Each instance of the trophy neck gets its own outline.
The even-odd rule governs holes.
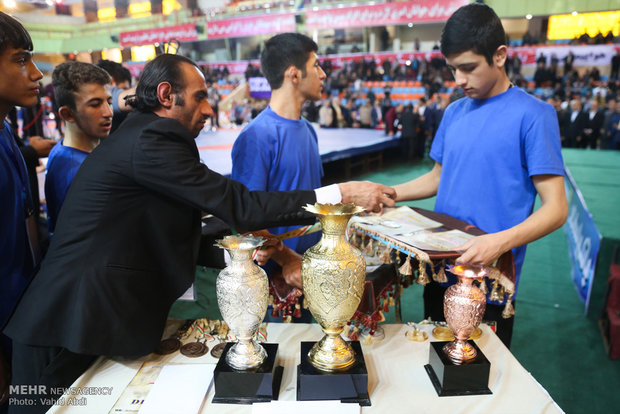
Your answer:
[[[231,259],[231,266],[241,266],[247,263],[252,261],[253,252],[257,249],[225,249],[229,252]]]
[[[323,237],[344,237],[347,225],[353,214],[327,214],[325,215],[317,215],[321,223],[322,227]]]

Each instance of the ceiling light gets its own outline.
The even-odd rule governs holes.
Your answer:
[[[528,20],[531,20],[533,16],[530,14],[528,14],[524,17]]]

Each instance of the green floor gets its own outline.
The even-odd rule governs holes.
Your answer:
[[[568,249],[564,232],[560,229],[529,246],[522,274],[517,301],[515,326],[511,350],[518,360],[549,393],[561,408],[568,413],[620,413],[620,360],[612,361],[607,357],[596,320],[601,308],[607,269],[599,269],[596,276],[591,309],[588,316],[584,316],[584,305],[579,299],[571,281]],[[620,152],[606,152],[569,150],[564,152],[565,161],[583,193],[597,225],[602,233],[618,240],[620,236]],[[388,153],[382,169],[374,173],[357,175],[353,179],[368,180],[394,185],[427,172],[433,166],[430,161],[407,164],[393,160],[399,155]],[[198,270],[197,275],[201,286],[203,309],[192,309],[190,304],[176,304],[173,313],[182,314],[186,317],[219,317],[215,295],[215,274],[207,270]],[[405,290],[402,301],[403,321],[419,321],[423,318],[422,303],[422,286],[414,285]],[[333,163],[325,166],[326,181],[333,182],[342,179],[343,164]],[[406,204],[428,209],[433,209],[434,199]],[[394,320],[393,311],[386,314],[388,324]],[[605,254],[610,255],[608,243]],[[521,413],[516,406],[513,413]]]

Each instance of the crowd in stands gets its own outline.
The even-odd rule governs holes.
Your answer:
[[[423,141],[415,148],[422,148],[430,143],[448,104],[464,95],[455,85],[443,59],[436,57],[428,61],[424,58],[416,59],[405,65],[395,61],[385,60],[378,65],[372,59],[348,62],[341,68],[333,68],[330,59],[323,60],[322,66],[327,75],[324,85],[324,98],[317,102],[307,101],[303,109],[304,117],[323,128],[368,128],[383,129],[387,135],[393,135],[402,130],[415,131],[416,141]],[[554,54],[549,57],[539,56],[536,71],[532,77],[522,75],[522,62],[515,53],[506,64],[508,74],[513,84],[550,103],[556,108],[564,147],[612,149],[620,148],[620,132],[618,128],[620,109],[616,105],[620,83],[619,73],[620,57],[620,51],[612,60],[610,75],[602,77],[598,67],[575,69],[573,53],[560,61]],[[237,125],[243,125],[255,117],[266,105],[265,101],[245,102],[233,105],[229,118]],[[245,77],[260,76],[260,71],[250,64]],[[423,150],[415,150],[414,156],[423,156]]]
[[[455,85],[450,72],[439,55],[429,59],[417,58],[405,64],[387,59],[377,64],[374,59],[362,59],[345,63],[341,68],[334,68],[330,59],[324,59],[321,64],[327,75],[324,85],[323,100],[315,102],[308,101],[303,108],[304,117],[323,128],[364,128],[383,129],[388,136],[398,134],[400,130],[415,131],[416,148],[422,148],[430,143],[448,104],[464,95]],[[612,60],[609,75],[603,77],[597,67],[575,68],[573,53],[561,60],[554,55],[549,57],[539,56],[535,73],[530,78],[522,75],[522,63],[517,54],[511,55],[506,64],[507,72],[513,83],[553,105],[557,112],[564,147],[615,149],[620,148],[620,132],[618,128],[620,110],[616,104],[620,87],[620,51]],[[268,101],[247,99],[240,102],[233,102],[230,108],[219,108],[220,101],[240,82],[231,76],[226,66],[216,67],[203,66],[203,71],[209,87],[209,101],[216,113],[211,122],[212,129],[228,124],[242,127],[256,117],[267,105]],[[35,108],[22,108],[23,125],[30,128],[23,135],[45,136],[40,120],[30,122],[44,105],[43,112],[54,113],[56,108],[49,88],[42,88],[44,100]],[[260,69],[249,63],[244,75],[245,79],[261,75]],[[225,110],[227,119],[222,125],[218,115]],[[419,149],[414,152],[414,157],[423,157],[423,150]],[[48,134],[59,135],[52,129],[48,128]],[[56,129],[61,132],[59,122]],[[12,122],[16,126],[15,115]]]

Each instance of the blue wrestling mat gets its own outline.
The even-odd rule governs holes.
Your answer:
[[[319,150],[323,163],[378,151],[400,145],[399,136],[388,137],[383,130],[348,128],[336,129],[315,127],[318,138]],[[220,129],[213,131],[205,129],[201,132],[196,141],[202,162],[211,169],[225,176],[230,176],[232,169],[231,153],[234,142],[242,129],[238,128],[235,129]]]

